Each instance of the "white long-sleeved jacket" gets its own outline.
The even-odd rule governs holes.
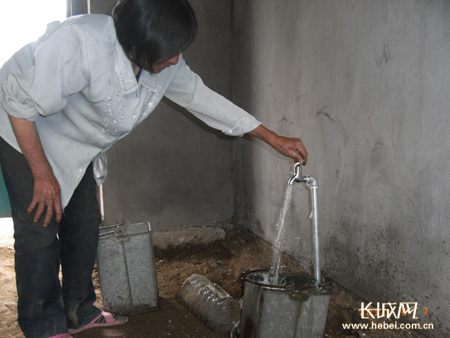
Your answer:
[[[16,53],[0,68],[1,99],[0,118],[0,136],[20,152],[7,115],[35,121],[44,150],[60,185],[62,206],[66,206],[89,164],[93,161],[98,184],[106,177],[106,169],[104,152],[146,118],[155,109],[163,95],[185,108],[211,127],[221,130],[228,135],[241,135],[255,129],[260,123],[252,116],[204,85],[200,77],[190,70],[181,55],[178,63],[167,68],[158,74],[151,74],[143,70],[137,82],[130,62],[117,39],[112,18],[104,15],[84,15],[70,18],[61,23],[55,22],[49,25],[45,34],[35,42],[28,44]]]

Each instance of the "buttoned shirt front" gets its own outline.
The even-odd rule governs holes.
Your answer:
[[[45,34],[35,42],[26,45],[0,68],[0,83],[3,89],[0,93],[0,136],[18,151],[20,150],[7,115],[35,121],[43,148],[61,188],[61,202],[65,207],[88,166],[93,160],[98,183],[102,182],[106,175],[105,151],[126,135],[152,112],[164,95],[183,107],[210,126],[223,131],[227,135],[239,136],[252,130],[260,124],[255,118],[206,86],[198,75],[191,71],[181,55],[179,62],[156,75],[143,70],[138,81],[134,74],[131,63],[125,54],[117,39],[112,18],[104,15],[85,15],[70,18],[61,23],[56,22],[49,25]]]

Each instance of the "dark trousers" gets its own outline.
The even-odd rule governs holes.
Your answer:
[[[88,167],[85,175],[79,184],[63,214],[62,221],[58,224],[53,217],[48,227],[43,227],[43,216],[37,224],[33,220],[34,212],[29,215],[26,211],[33,197],[34,181],[30,168],[24,156],[0,138],[0,162],[11,205],[14,224],[16,278],[18,297],[18,323],[27,338],[45,338],[67,332],[68,328],[76,328],[84,326],[100,314],[101,310],[92,305],[96,298],[92,281],[92,275],[98,242],[98,229],[101,221],[92,164]],[[59,264],[62,268],[62,284],[59,279]]]

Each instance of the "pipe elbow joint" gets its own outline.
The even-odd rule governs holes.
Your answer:
[[[304,181],[308,187],[312,189],[313,188],[318,188],[318,182],[316,178],[308,175],[304,177]]]

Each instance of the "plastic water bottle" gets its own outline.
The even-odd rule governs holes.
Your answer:
[[[224,290],[217,284],[212,282],[207,278],[198,274],[194,274],[185,280],[178,294],[178,301],[197,317],[201,320],[211,329],[216,332],[230,332],[235,323],[239,321],[241,311],[239,302],[235,300]]]

